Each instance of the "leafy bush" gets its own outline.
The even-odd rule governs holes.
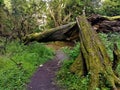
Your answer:
[[[6,55],[0,56],[0,90],[24,90],[26,86],[26,83],[30,81],[29,80],[35,70],[38,66],[39,65],[43,64],[44,63],[48,60],[50,60],[50,57],[51,59],[53,55],[53,51],[51,49],[47,48],[46,48],[44,44],[42,44],[35,42],[27,46],[23,45],[23,44],[21,45],[17,42],[11,42],[13,43],[9,43],[7,47],[7,51]]]

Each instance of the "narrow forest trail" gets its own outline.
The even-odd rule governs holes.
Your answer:
[[[56,74],[56,73],[60,67],[61,66],[61,62],[66,59],[68,59],[68,57],[63,51],[59,49],[60,50],[56,50],[55,53],[55,55],[52,60],[50,60],[44,64],[45,65],[39,67],[32,77],[30,82],[27,86],[27,90],[61,90],[60,87],[57,86],[55,82]]]

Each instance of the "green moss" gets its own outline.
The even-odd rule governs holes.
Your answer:
[[[30,81],[29,80],[32,75],[36,70],[37,67],[42,64],[51,59],[53,55],[53,51],[51,49],[47,48],[46,48],[44,44],[41,44],[36,42],[29,44],[31,45],[26,46],[22,44],[21,45],[17,42],[12,42],[7,45],[7,53],[5,55],[1,56],[0,57],[0,90],[25,90],[26,86],[26,83]],[[22,64],[19,66],[15,63]]]
[[[80,54],[71,66],[70,69],[71,72],[77,74],[79,76],[85,75],[84,74],[83,69],[83,63],[81,59],[82,59],[81,56]]]
[[[69,69],[71,65],[74,61],[75,64],[74,60],[70,60],[65,62],[64,63],[64,64],[58,74],[58,78],[59,82],[61,85],[66,87],[67,88],[69,89],[67,90],[89,90],[87,89],[89,81],[90,80],[88,76],[85,77],[89,80],[87,82],[85,81],[86,79],[82,77],[80,78],[78,75],[70,73],[70,69]],[[106,34],[102,33],[99,33],[100,38],[101,38],[103,43],[104,43],[108,53],[109,53],[110,56],[112,56],[113,44],[115,40],[118,44],[118,48],[120,48],[120,34],[118,33],[110,33]],[[110,84],[109,80],[106,80],[105,76],[106,78],[106,76],[102,74],[103,75],[99,74],[100,76],[99,80],[100,79],[99,85],[100,83],[100,88],[96,88],[96,90],[110,90],[111,85]],[[64,48],[66,49],[64,51],[68,53],[66,54],[69,54],[71,58],[75,59],[78,55],[80,51],[79,52],[80,44],[77,44],[76,47],[75,46],[73,50],[68,48]],[[120,74],[120,65],[118,65],[117,72],[119,72]],[[89,71],[88,75],[92,74]],[[83,84],[83,83],[87,83],[88,84]],[[75,70],[77,69],[72,69]],[[79,72],[78,70],[77,72]],[[110,76],[109,78],[111,78]],[[97,66],[97,63],[96,64]],[[79,68],[79,65],[78,66]]]
[[[113,21],[111,20],[115,20],[120,19],[120,16],[115,16],[111,17],[107,16],[102,16],[106,18],[108,18],[106,19]]]

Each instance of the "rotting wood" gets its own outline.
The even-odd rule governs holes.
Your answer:
[[[79,32],[77,28],[78,28],[76,22],[71,22],[65,25],[62,25],[58,27],[48,30],[46,30],[42,32],[38,33],[34,33],[27,35],[23,38],[23,41],[26,43],[33,41],[45,42],[54,41],[70,41],[74,40],[72,41],[79,39],[79,35],[78,32]],[[103,16],[99,15],[92,15],[92,16],[87,18],[87,19],[90,23],[91,24],[93,29],[98,32],[102,32],[106,33],[113,32],[120,32],[120,16],[110,17]]]
[[[117,90],[116,84],[120,84],[120,80],[115,74],[112,68],[112,63],[108,55],[104,45],[103,44],[100,39],[97,35],[97,33],[93,30],[91,26],[88,22],[85,16],[81,16],[77,18],[77,24],[79,28],[80,44],[80,50],[82,54],[81,58],[78,59],[77,58],[71,66],[70,69],[73,73],[73,70],[75,71],[74,73],[78,74],[78,76],[80,71],[81,73],[81,69],[83,68],[87,68],[86,69],[87,74],[85,75],[89,75],[90,79],[88,89],[91,90],[96,90],[97,87],[101,88],[103,87],[100,87],[100,81],[101,82],[105,85],[107,84],[103,81],[105,80],[101,81],[100,80],[100,78],[105,79],[108,83],[109,81],[109,86],[110,86],[112,90]],[[78,64],[79,61],[76,61],[76,60],[80,60],[80,61],[85,62],[84,65],[80,65],[83,66],[80,70],[80,67],[80,66],[76,64]],[[78,67],[76,66],[79,66],[79,69]],[[84,70],[83,72],[85,72]]]
[[[37,33],[33,34],[35,33],[25,36],[23,39],[24,43],[26,44],[32,41],[44,42],[57,41],[71,41],[69,40],[74,39],[69,37],[74,36],[73,34],[77,35],[76,32],[77,34],[76,30],[72,30],[74,27],[75,29],[76,24],[75,26],[76,22],[71,22],[71,23],[57,27],[49,30],[44,31],[44,32]],[[75,36],[74,38],[76,38]]]

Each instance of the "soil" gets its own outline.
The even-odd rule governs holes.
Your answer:
[[[50,60],[43,65],[40,65],[40,66],[37,70],[32,77],[30,82],[27,86],[27,90],[61,90],[61,89],[56,83],[55,84],[56,74],[61,65],[62,61],[66,59],[67,61],[68,57],[65,53],[60,50],[57,50],[55,55],[53,59],[51,60]]]
[[[66,42],[60,41],[56,41],[54,42],[50,42],[46,44],[46,46],[53,49],[54,50],[58,50],[67,46],[67,47],[72,48],[76,45],[75,42]]]

